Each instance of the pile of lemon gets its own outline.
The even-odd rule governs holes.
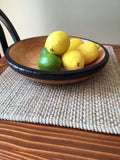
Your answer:
[[[61,31],[55,31],[48,36],[46,40],[45,45],[40,54],[40,57],[38,61],[38,66],[40,70],[55,71],[60,71],[62,66],[66,70],[73,70],[80,69],[84,68],[84,66],[91,63],[98,57],[99,51],[99,45],[93,42],[86,42],[84,43],[81,39],[77,38],[72,38],[70,39],[68,35],[65,32]]]

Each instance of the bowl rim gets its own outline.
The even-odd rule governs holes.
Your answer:
[[[9,53],[12,47],[21,42],[31,39],[40,38],[44,37],[44,38],[48,36],[49,35],[44,35],[46,36],[41,36],[29,38],[18,41],[20,42],[15,43],[8,47],[6,51],[5,52],[5,56],[8,63],[14,70],[20,70],[24,72],[24,70],[28,71],[29,73],[29,71],[37,74],[46,75],[66,75],[75,74],[79,73],[80,74],[84,72],[88,72],[92,70],[94,70],[100,68],[106,64],[109,58],[109,54],[106,48],[101,44],[92,40],[86,38],[75,36],[70,36],[68,37],[75,38],[79,38],[84,40],[93,42],[100,45],[103,49],[105,53],[105,55],[103,59],[99,62],[93,65],[80,69],[76,70],[60,71],[46,71],[32,68],[24,66],[16,62],[10,57]],[[23,73],[21,72],[20,72],[21,74]],[[87,74],[90,75],[92,74]],[[35,78],[37,78],[36,76]]]

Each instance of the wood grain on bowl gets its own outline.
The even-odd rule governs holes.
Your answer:
[[[46,39],[46,37],[41,37],[43,38],[36,38],[30,39],[23,41],[22,41],[18,43],[12,47],[9,53],[10,57],[17,63],[24,66],[36,69],[38,69],[37,63],[40,56],[40,53],[43,48],[44,48],[44,44]]]

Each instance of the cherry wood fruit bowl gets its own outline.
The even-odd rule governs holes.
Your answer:
[[[86,65],[83,69],[67,71],[63,69],[60,70],[62,71],[47,71],[39,70],[37,64],[38,60],[40,56],[40,52],[44,47],[44,46],[47,36],[41,36],[39,37],[31,38],[24,40],[18,42],[9,47],[6,51],[5,56],[8,63],[12,69],[24,76],[32,80],[37,81],[42,83],[57,84],[61,84],[78,82],[79,81],[84,80],[91,77],[105,66],[108,60],[109,56],[109,54],[106,48],[100,44],[99,52],[99,56],[98,57],[94,62],[89,65]],[[84,41],[93,41],[83,38],[79,38],[82,39]],[[70,38],[76,38],[71,36]],[[95,42],[95,43],[99,44],[96,42]]]

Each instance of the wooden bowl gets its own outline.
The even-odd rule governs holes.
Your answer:
[[[9,47],[6,51],[5,56],[8,63],[12,69],[24,76],[32,80],[37,81],[42,83],[57,84],[61,84],[78,82],[79,81],[84,80],[91,77],[92,76],[104,67],[108,60],[109,56],[109,54],[106,48],[100,44],[99,52],[99,56],[98,57],[94,62],[89,65],[86,65],[83,69],[67,71],[66,70],[56,71],[47,71],[39,70],[37,64],[38,60],[40,56],[40,52],[44,47],[44,46],[47,36],[40,36],[42,37],[37,37],[24,40],[20,41],[17,43]],[[91,40],[80,38],[81,39],[84,41],[91,41]],[[69,37],[72,38],[76,38],[74,37]],[[95,43],[99,44],[96,42],[95,42]],[[75,37],[78,38],[80,37]]]

